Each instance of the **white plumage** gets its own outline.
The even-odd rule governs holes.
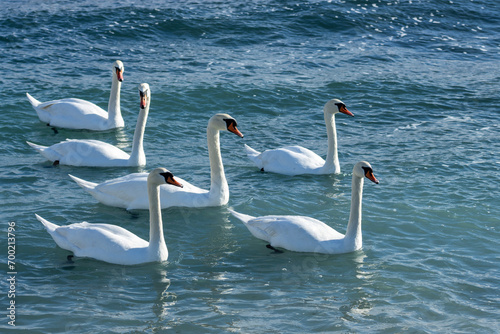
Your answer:
[[[351,252],[362,248],[361,217],[361,211],[363,180],[365,177],[378,184],[378,180],[374,176],[370,163],[362,161],[356,164],[353,169],[351,208],[350,215],[345,235],[338,232],[326,224],[314,218],[302,216],[281,216],[275,215],[255,217],[230,210],[233,215],[244,223],[248,229],[255,237],[267,241],[271,247],[282,248],[292,251],[337,254]]]
[[[328,144],[328,150],[326,160],[325,160],[315,153],[308,149],[300,146],[290,146],[282,148],[267,150],[261,153],[247,145],[245,147],[247,155],[262,171],[271,172],[288,175],[313,174],[323,174],[340,173],[340,166],[338,158],[337,141],[335,118],[335,114],[340,112],[352,116],[354,116],[345,106],[343,102],[337,99],[332,99],[325,104],[324,109],[324,117],[327,130]]]
[[[129,265],[158,261],[166,261],[168,257],[168,250],[164,239],[162,218],[159,203],[159,185],[167,183],[182,187],[169,171],[164,168],[157,168],[149,174],[147,183],[150,202],[150,233],[149,242],[119,226],[107,224],[93,224],[85,222],[61,226],[56,225],[37,215],[36,218],[43,224],[58,246],[72,252],[77,256],[92,258],[114,264]]]
[[[108,112],[93,103],[85,100],[74,98],[68,98],[50,101],[42,103],[31,96],[30,94],[26,93],[27,97],[41,121],[46,123],[51,126],[56,127],[74,129],[86,129],[99,131],[123,127],[124,121],[121,113],[120,102],[120,97],[121,83],[123,80],[124,67],[122,61],[116,60],[113,65],[111,94],[108,105]]]
[[[144,83],[139,86],[141,101],[141,107],[138,118],[133,140],[132,150],[130,155],[117,147],[101,141],[95,140],[80,140],[70,139],[53,145],[48,147],[28,142],[27,143],[47,159],[62,165],[100,167],[133,166],[144,166],[146,163],[146,158],[143,147],[144,132],[149,111],[151,93],[148,84]]]
[[[193,185],[186,181],[178,178],[184,187],[180,188],[161,186],[161,207],[165,208],[174,206],[187,207],[198,207],[217,206],[226,204],[229,199],[229,189],[225,174],[220,151],[219,136],[219,131],[230,131],[241,137],[244,137],[237,128],[236,120],[227,114],[216,114],[209,120],[207,128],[207,136],[211,175],[211,183],[210,190],[206,190]],[[83,180],[74,176],[70,175],[73,180],[100,202],[104,204],[129,209],[148,209],[148,201],[146,181],[147,173],[134,173],[122,177],[106,181],[100,184]]]

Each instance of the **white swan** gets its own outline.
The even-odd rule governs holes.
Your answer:
[[[35,214],[37,219],[43,224],[58,246],[72,252],[77,256],[92,258],[114,264],[129,265],[159,261],[166,261],[168,257],[168,250],[164,239],[162,218],[159,203],[159,186],[166,183],[181,187],[182,186],[166,168],[157,168],[150,173],[147,180],[150,216],[150,233],[149,242],[119,226],[107,224],[93,224],[85,222],[61,226],[56,225]]]
[[[202,189],[189,183],[184,180],[177,178],[183,185],[183,189],[165,186],[160,187],[161,195],[161,207],[165,208],[173,206],[194,207],[221,206],[229,201],[229,187],[225,176],[220,149],[219,131],[231,131],[240,137],[244,137],[237,128],[236,120],[227,114],[216,114],[208,121],[207,133],[208,148],[211,172],[211,183],[210,190]],[[134,173],[122,177],[106,181],[100,184],[89,182],[70,175],[73,180],[95,198],[104,204],[129,209],[148,209],[148,200],[146,183],[147,173]]]
[[[291,251],[304,252],[310,252],[330,254],[337,254],[350,252],[362,249],[361,212],[363,183],[364,177],[378,184],[379,183],[373,174],[371,166],[368,162],[363,161],[356,164],[353,169],[351,207],[349,221],[347,226],[347,230],[345,235],[338,232],[326,224],[316,219],[303,216],[270,216],[254,217],[229,210],[235,217],[241,220],[253,235],[258,238],[269,242],[268,248],[276,249],[274,247],[283,248]]]
[[[146,163],[146,158],[143,147],[144,132],[149,111],[151,93],[148,84],[144,83],[139,85],[140,99],[140,110],[134,134],[132,150],[130,155],[122,150],[110,144],[101,141],[93,140],[67,140],[48,147],[26,142],[36,150],[43,156],[56,164],[79,166],[106,167],[125,166],[144,166]]]
[[[120,106],[120,91],[123,78],[124,67],[122,62],[118,60],[113,63],[112,83],[110,96],[108,106],[108,112],[93,103],[81,99],[71,98],[49,101],[44,103],[40,102],[27,93],[26,94],[41,121],[46,123],[51,126],[63,128],[96,130],[98,131],[124,127],[124,121],[122,117]]]
[[[345,106],[343,102],[337,99],[332,99],[325,104],[324,109],[324,117],[327,129],[328,149],[326,161],[318,155],[310,150],[300,146],[292,146],[276,149],[267,150],[261,153],[244,144],[248,156],[262,171],[271,172],[288,175],[311,174],[323,174],[340,173],[340,168],[337,150],[337,140],[335,120],[335,114],[340,112],[352,116],[354,116]]]

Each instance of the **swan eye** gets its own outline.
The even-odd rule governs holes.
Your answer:
[[[340,112],[343,108],[346,108],[345,104],[341,103],[335,103],[335,104],[338,108]]]
[[[371,179],[375,177],[374,176],[372,168],[368,167],[362,167],[362,169],[363,169],[365,173],[364,172],[365,177],[366,177],[371,180]]]
[[[227,128],[229,128],[232,124],[235,127],[237,127],[237,124],[236,120],[232,119],[223,119],[226,123]]]
[[[115,74],[118,80],[121,82],[123,81],[123,69],[118,67],[115,67]]]
[[[169,184],[182,188],[183,188],[183,185],[178,182],[178,181],[174,179],[174,175],[170,172],[167,172],[163,173],[158,173],[163,176],[166,183]]]
[[[165,178],[165,181],[169,181],[167,180],[174,177],[174,175],[170,172],[166,172],[162,173],[158,173],[161,175]]]
[[[368,175],[373,174],[373,172],[372,168],[368,167],[362,167],[362,168],[364,171],[365,176]]]
[[[242,133],[237,129],[237,123],[235,119],[223,119],[226,123],[226,128],[229,132],[233,133],[242,138],[244,137]]]

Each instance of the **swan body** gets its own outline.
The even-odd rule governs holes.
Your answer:
[[[148,175],[148,191],[150,198],[150,235],[149,242],[119,226],[108,224],[93,224],[85,222],[61,226],[56,225],[37,215],[35,216],[44,226],[59,247],[73,252],[75,256],[92,258],[110,263],[124,265],[132,265],[150,262],[160,262],[168,260],[168,250],[164,239],[161,212],[159,204],[159,185],[167,183],[182,187],[169,171],[164,168],[157,168]]]
[[[335,114],[340,112],[352,116],[354,116],[345,106],[343,102],[337,99],[332,99],[325,104],[324,109],[324,117],[327,130],[328,144],[328,152],[325,160],[315,153],[308,149],[300,146],[290,146],[282,148],[267,150],[261,153],[245,144],[245,149],[248,157],[263,171],[289,175],[312,174],[325,174],[340,173],[340,167],[338,158],[336,129],[335,120]]]
[[[108,108],[108,112],[93,103],[81,99],[73,98],[69,98],[50,101],[42,103],[35,99],[30,94],[26,93],[28,99],[38,115],[41,121],[46,123],[51,126],[55,127],[75,129],[86,129],[99,131],[123,127],[124,123],[121,112],[120,105],[120,97],[121,83],[123,80],[124,67],[122,62],[118,60],[113,63],[112,84]]]
[[[161,197],[161,207],[166,208],[175,206],[184,207],[197,207],[218,206],[226,204],[229,199],[229,188],[225,176],[220,152],[219,131],[230,131],[241,137],[244,137],[237,128],[236,120],[227,114],[216,114],[210,120],[207,129],[207,135],[211,174],[211,185],[210,190],[202,189],[178,177],[179,182],[183,184],[183,188],[160,186]],[[106,181],[100,184],[83,180],[74,176],[70,175],[73,180],[100,202],[106,205],[124,208],[129,210],[138,209],[148,209],[147,184],[147,173],[133,173],[122,177]]]
[[[269,242],[270,248],[276,247],[298,252],[309,252],[331,254],[338,254],[352,252],[362,248],[361,215],[362,190],[364,177],[378,184],[378,181],[373,174],[371,166],[368,162],[363,161],[356,164],[353,169],[351,208],[350,215],[346,233],[345,235],[338,232],[326,224],[316,219],[303,216],[269,216],[255,217],[229,210],[235,217],[242,221],[251,233],[256,237]]]
[[[144,83],[139,85],[139,89],[141,98],[141,107],[134,135],[132,150],[130,155],[122,150],[110,144],[96,140],[80,140],[70,139],[53,145],[49,147],[38,145],[30,142],[26,142],[47,159],[61,165],[101,167],[132,166],[144,166],[146,163],[146,158],[143,147],[143,139],[150,103],[150,92],[149,85]]]

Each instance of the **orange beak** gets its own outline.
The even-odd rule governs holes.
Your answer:
[[[238,130],[234,124],[233,123],[229,125],[227,129],[231,132],[237,135],[242,138],[244,137],[242,133]]]
[[[373,182],[377,184],[379,184],[379,182],[376,178],[371,170],[368,170],[365,175],[366,177],[367,178]]]
[[[116,68],[116,75],[119,82],[122,82],[123,80],[123,72],[118,68]]]
[[[354,116],[354,114],[349,111],[345,106],[341,106],[339,110],[340,112],[350,116]]]
[[[169,176],[167,179],[167,183],[175,186],[183,188],[183,185],[181,184],[176,180],[175,180],[173,176]]]
[[[147,100],[147,98],[145,94],[141,94],[140,101],[140,107],[141,109],[145,109]]]

